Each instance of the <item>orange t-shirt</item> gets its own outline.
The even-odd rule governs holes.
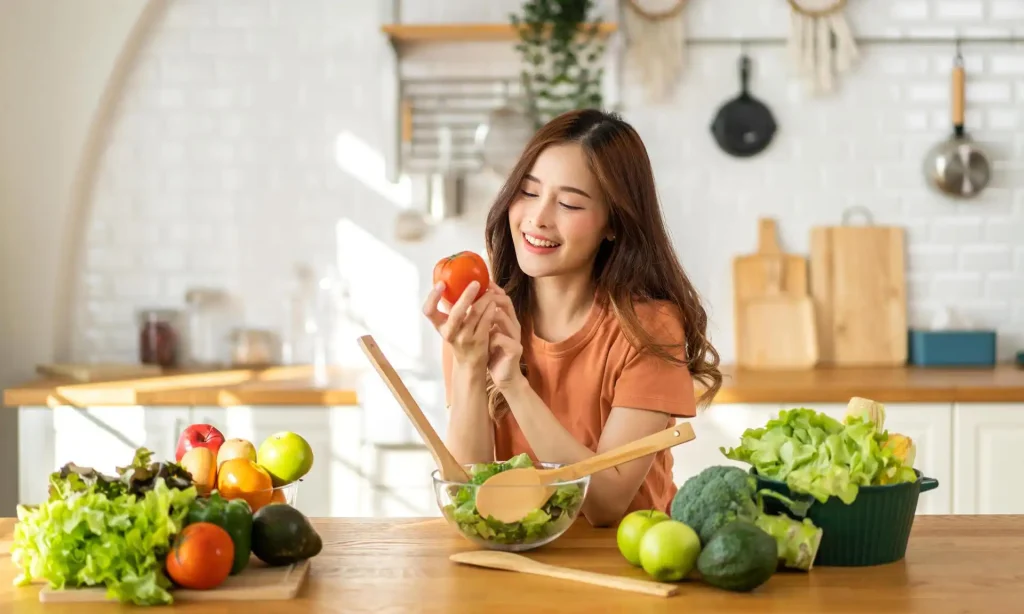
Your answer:
[[[604,427],[613,407],[621,407],[662,412],[670,415],[666,428],[675,422],[676,417],[692,417],[696,415],[694,385],[687,367],[667,362],[652,354],[639,352],[629,341],[610,307],[595,301],[584,325],[567,339],[552,343],[539,338],[523,326],[523,354],[528,369],[527,378],[532,388],[541,398],[566,430],[578,441],[595,452]],[[671,449],[656,453],[654,463],[626,512],[641,509],[660,509],[667,512],[677,488],[672,475],[673,460]],[[634,305],[645,331],[660,343],[683,343],[683,329],[675,307],[669,303],[651,301]],[[524,452],[539,461],[509,410],[494,423],[495,459],[504,460]]]

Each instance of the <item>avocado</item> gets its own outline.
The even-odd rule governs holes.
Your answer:
[[[316,556],[322,549],[322,540],[306,516],[292,506],[285,503],[271,503],[261,508],[253,515],[252,536],[252,553],[263,562],[272,566],[286,566]]]
[[[776,571],[778,563],[778,547],[775,539],[757,526],[747,521],[734,521],[717,530],[698,556],[697,567],[705,582],[715,587],[730,591],[743,592],[751,591],[767,581]]]

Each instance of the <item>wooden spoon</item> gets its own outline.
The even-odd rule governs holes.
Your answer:
[[[482,551],[469,551],[452,554],[450,560],[459,563],[482,567],[527,573],[580,582],[612,588],[665,597],[677,594],[680,587],[677,585],[627,577],[568,568],[542,563],[521,555],[508,552],[480,550]]]
[[[451,454],[426,417],[397,373],[382,352],[371,335],[360,336],[358,341],[365,354],[388,385],[393,394],[424,440],[438,467],[442,478],[447,481],[468,483],[470,479],[466,471]]]
[[[690,423],[682,423],[579,462],[555,469],[537,469],[533,467],[511,469],[491,476],[479,486],[476,496],[476,508],[483,518],[490,516],[504,523],[517,522],[533,510],[542,507],[555,490],[551,483],[575,480],[635,459],[693,440],[695,436]]]

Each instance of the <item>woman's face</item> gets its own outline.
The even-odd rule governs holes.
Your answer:
[[[599,192],[597,181],[587,167],[583,152],[579,145],[573,143],[549,146],[540,154],[520,187],[519,195],[509,208],[509,220],[519,267],[532,278],[563,275],[590,270],[602,240],[612,237],[608,225],[608,208]]]

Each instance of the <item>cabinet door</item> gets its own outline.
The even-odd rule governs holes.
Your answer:
[[[780,406],[772,404],[714,404],[707,409],[700,411],[696,417],[688,420],[694,429],[695,439],[672,449],[674,462],[673,473],[674,481],[680,486],[687,480],[712,465],[730,465],[748,469],[749,465],[728,459],[721,452],[720,447],[730,448],[737,446],[744,431],[748,428],[755,428],[764,424],[778,413]]]
[[[1024,492],[1015,485],[1019,482],[1019,452],[1024,449],[1024,404],[982,403],[957,403],[954,408],[953,452],[955,477],[953,500],[954,514],[1024,514]]]
[[[50,473],[60,467],[55,450],[54,410],[47,407],[23,407],[18,409],[19,450],[18,455],[18,500],[19,504],[38,504],[48,499],[48,477]]]
[[[433,458],[424,445],[416,443],[404,444],[376,444],[372,446],[374,452],[370,460],[372,464],[368,469],[373,483],[373,493],[370,505],[370,515],[374,517],[430,517],[441,516],[434,491],[431,473],[437,469]]]

